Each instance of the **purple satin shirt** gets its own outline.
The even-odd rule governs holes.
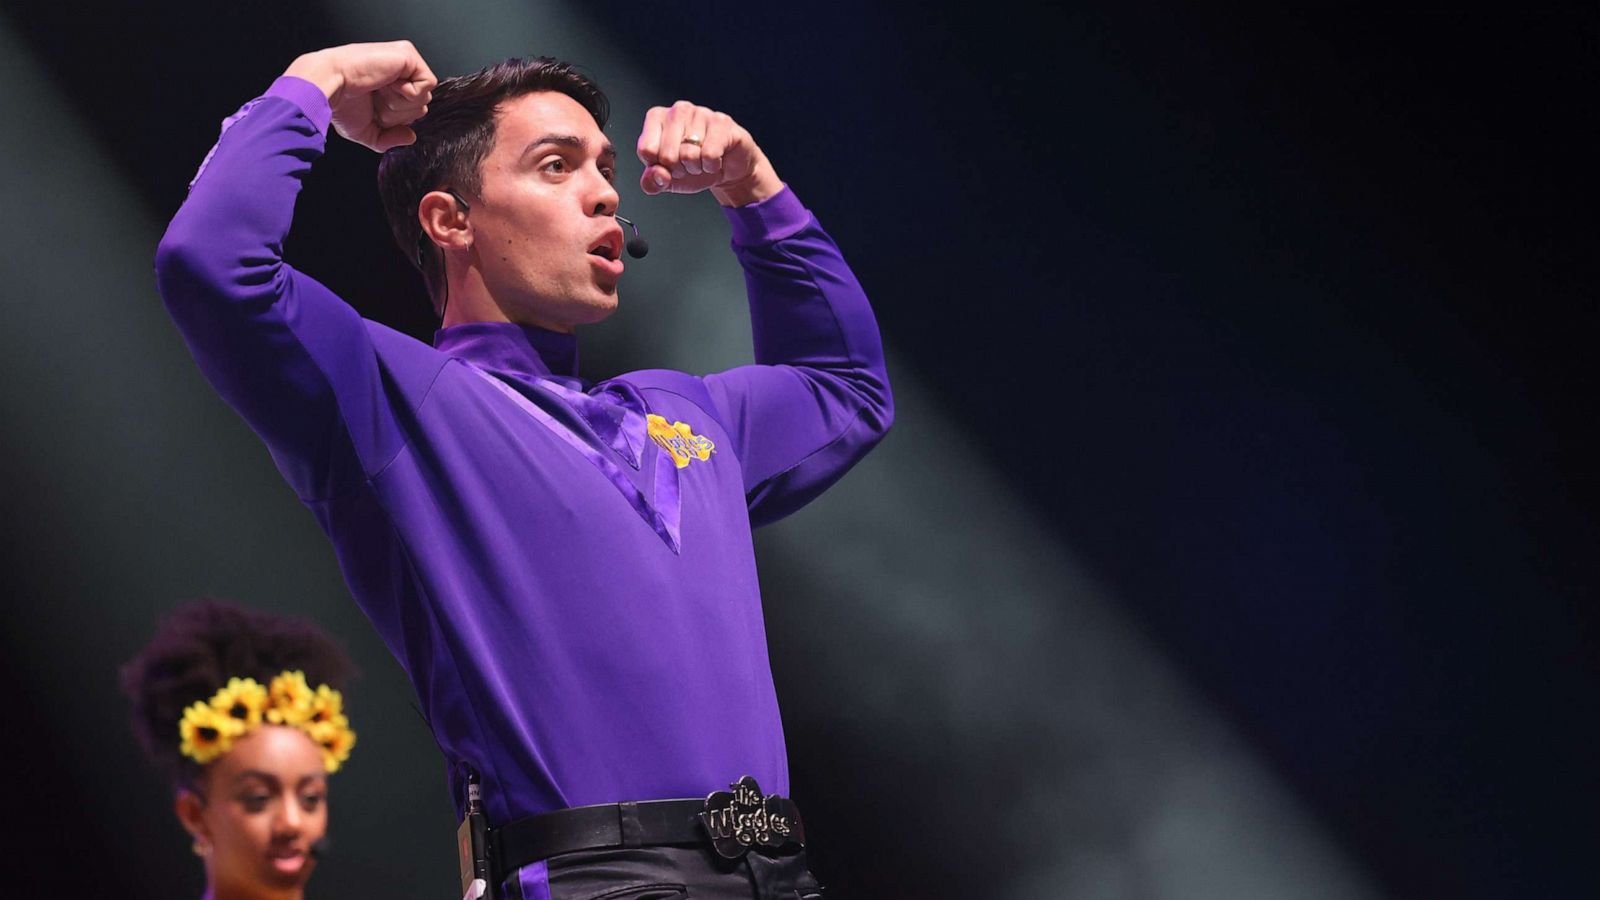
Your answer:
[[[306,81],[284,77],[229,120],[157,250],[156,269],[163,300],[206,377],[266,443],[278,467],[330,537],[353,595],[406,671],[449,765],[459,805],[463,764],[479,770],[491,824],[571,805],[705,795],[748,773],[767,791],[788,793],[784,743],[765,640],[750,528],[793,512],[834,482],[887,432],[893,413],[879,333],[867,300],[832,240],[788,189],[766,201],[726,212],[748,288],[757,364],[702,377],[665,370],[637,371],[592,386],[577,379],[575,338],[530,327],[479,322],[441,330],[432,347],[361,317],[327,288],[283,262],[282,249],[302,180],[323,152],[330,113],[325,97]]]

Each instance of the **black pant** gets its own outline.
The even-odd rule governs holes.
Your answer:
[[[707,846],[658,846],[588,851],[565,854],[523,867],[507,879],[502,895],[513,900],[823,900],[822,888],[808,870],[803,850],[770,855],[752,850],[739,860],[725,860]]]

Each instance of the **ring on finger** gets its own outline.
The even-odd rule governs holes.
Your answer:
[[[683,138],[680,143],[684,143],[691,144],[695,146],[701,146],[703,138],[697,134],[691,134]]]

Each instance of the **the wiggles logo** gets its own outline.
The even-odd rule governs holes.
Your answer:
[[[677,468],[687,468],[692,458],[707,462],[715,449],[714,443],[706,437],[694,434],[690,426],[682,421],[669,423],[660,415],[648,414],[647,419],[648,433],[651,439],[671,455]]]

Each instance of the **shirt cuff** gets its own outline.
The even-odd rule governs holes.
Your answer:
[[[786,184],[779,192],[768,198],[740,207],[721,207],[731,226],[733,243],[740,246],[755,246],[772,243],[793,236],[809,224],[812,216]]]
[[[332,113],[328,99],[319,88],[310,82],[294,76],[281,76],[276,79],[263,96],[277,97],[285,99],[299,107],[321,134],[327,135]]]

